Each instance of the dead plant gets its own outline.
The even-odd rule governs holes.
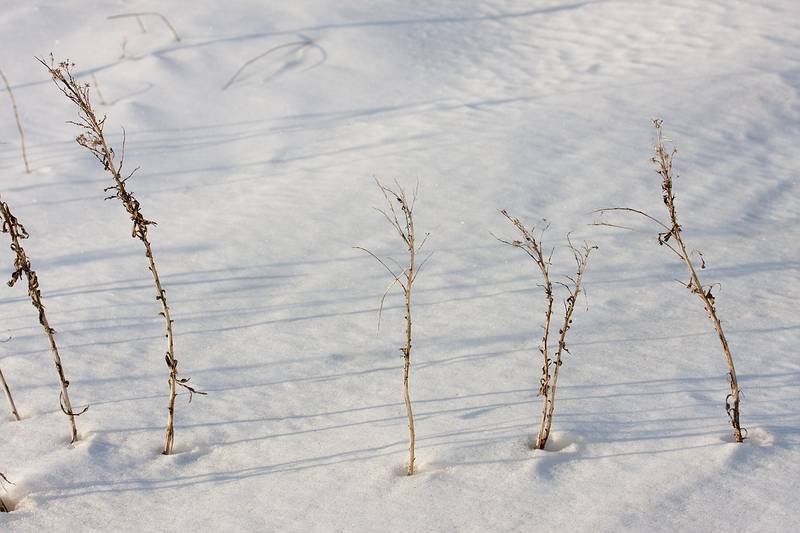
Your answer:
[[[5,491],[4,483],[13,484],[8,479],[4,473],[0,472],[0,487]],[[10,512],[11,510],[9,506],[5,503],[1,496],[0,499],[0,512]]]
[[[74,443],[78,438],[75,417],[85,412],[88,407],[79,412],[73,412],[68,392],[69,382],[66,378],[56,342],[54,337],[55,331],[50,325],[42,301],[38,277],[31,264],[22,245],[21,240],[28,238],[28,233],[11,212],[7,204],[0,200],[0,217],[2,217],[2,232],[8,234],[11,240],[11,248],[15,255],[14,270],[8,286],[14,286],[18,280],[25,276],[27,280],[29,297],[33,306],[37,309],[39,321],[49,342],[50,349],[58,376],[61,389],[59,402],[61,409],[68,418],[70,426],[71,436],[70,442]]]
[[[8,80],[2,70],[0,68],[0,75],[8,93],[11,103],[13,113],[20,138],[21,150],[22,157],[26,173],[31,173],[27,157],[25,138],[18,111],[15,98]]]
[[[142,215],[139,202],[126,187],[127,181],[131,178],[138,168],[123,177],[123,166],[125,154],[125,138],[123,129],[123,142],[121,154],[117,163],[115,151],[109,146],[104,135],[106,116],[99,119],[95,113],[89,98],[90,85],[86,84],[79,84],[73,76],[72,71],[74,64],[67,61],[56,64],[51,56],[51,63],[38,59],[48,70],[56,86],[78,109],[79,121],[73,123],[82,129],[82,133],[76,138],[77,143],[87,149],[101,163],[103,167],[112,177],[114,184],[104,190],[115,193],[105,199],[119,199],[133,222],[131,236],[140,240],[144,247],[149,270],[155,287],[156,299],[162,305],[159,315],[163,317],[165,324],[167,344],[165,358],[169,375],[168,415],[166,424],[163,454],[168,455],[172,453],[174,438],[174,408],[177,386],[181,386],[188,390],[190,402],[194,393],[205,394],[188,385],[189,378],[178,378],[178,360],[174,357],[173,326],[165,291],[162,287],[148,235],[148,226],[157,224]]]
[[[298,51],[310,46],[316,46],[313,41],[302,35],[302,40],[285,43],[272,47],[264,52],[244,62],[229,80],[223,85],[222,89],[223,91],[229,88],[236,80],[243,71],[250,65],[275,51],[286,48],[294,48]]]
[[[377,209],[397,232],[403,241],[408,257],[408,266],[404,267],[397,264],[397,268],[402,269],[399,273],[382,259],[368,249],[361,247],[355,247],[367,253],[379,262],[389,273],[392,279],[380,300],[378,327],[380,327],[380,319],[385,298],[394,286],[398,285],[402,290],[404,298],[405,314],[404,346],[400,348],[403,358],[403,396],[409,432],[409,458],[407,466],[407,475],[413,475],[415,458],[415,434],[413,414],[409,391],[409,375],[412,346],[412,316],[411,312],[412,296],[412,288],[418,274],[430,256],[417,265],[416,257],[428,239],[429,233],[417,244],[413,215],[413,212],[418,195],[419,184],[418,181],[410,200],[404,190],[395,179],[396,190],[386,187],[376,177],[375,182],[383,195],[389,210]]]
[[[138,24],[142,32],[145,34],[146,30],[142,21],[142,17],[158,17],[171,32],[176,42],[180,42],[181,40],[175,28],[163,14],[156,12],[139,12],[137,13],[126,13],[108,16],[106,20],[112,20],[124,18],[136,18]]]
[[[568,235],[567,242],[576,263],[576,273],[574,277],[565,276],[569,283],[553,282],[550,276],[553,252],[552,248],[546,256],[541,240],[547,227],[543,228],[538,234],[535,227],[529,229],[517,218],[510,216],[506,210],[499,211],[520,233],[522,240],[506,240],[496,237],[500,242],[522,250],[534,261],[542,277],[546,306],[539,351],[543,359],[539,389],[538,394],[543,397],[542,415],[535,443],[535,449],[544,449],[551,431],[559,373],[564,353],[570,353],[566,344],[566,336],[572,324],[572,319],[578,297],[582,291],[582,282],[590,253],[598,247],[584,244],[581,248],[574,246]],[[559,336],[555,354],[551,357],[549,344],[554,302],[554,284],[562,286],[568,294],[564,302],[564,316],[562,324],[558,332]]]
[[[658,234],[657,240],[658,244],[667,248],[677,255],[687,268],[690,280],[684,285],[690,292],[698,296],[704,307],[720,342],[728,370],[728,376],[731,392],[726,396],[725,409],[731,423],[734,440],[738,443],[743,442],[744,438],[740,424],[740,390],[738,384],[732,355],[716,311],[715,297],[712,293],[713,285],[703,285],[698,276],[696,267],[682,237],[682,230],[677,218],[673,185],[677,175],[673,175],[673,160],[678,150],[669,151],[665,148],[662,130],[662,120],[654,119],[653,123],[656,131],[655,154],[651,160],[661,178],[662,198],[670,219],[667,224],[641,210],[623,207],[604,208],[596,212],[601,214],[611,211],[622,211],[637,214],[655,223],[664,230]],[[700,262],[700,269],[704,269],[706,265],[702,253],[696,252]],[[621,227],[613,224],[598,221],[597,225]]]
[[[16,406],[12,395],[9,387],[3,373],[0,367],[0,383],[3,388],[12,413],[16,420],[20,421],[21,419]]]

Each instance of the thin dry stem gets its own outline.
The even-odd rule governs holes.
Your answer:
[[[21,419],[19,414],[8,384],[1,369],[0,370],[0,382],[1,383],[12,413],[17,421],[20,421]]]
[[[16,101],[10,85],[1,68],[0,71],[0,75],[8,93],[11,103],[12,109],[20,138],[21,150],[22,157],[26,174],[31,172],[27,157],[25,137],[18,111]]]
[[[7,204],[0,200],[0,217],[2,217],[2,232],[8,234],[11,240],[11,248],[15,255],[14,269],[11,279],[8,283],[10,287],[15,285],[18,280],[25,276],[27,280],[28,292],[32,305],[37,309],[39,321],[47,338],[61,387],[60,398],[60,407],[69,420],[71,435],[71,444],[78,440],[78,434],[75,421],[75,417],[85,412],[88,407],[77,413],[73,412],[68,392],[69,382],[66,378],[57,345],[54,337],[55,331],[49,324],[41,296],[38,277],[31,264],[22,245],[21,240],[28,238],[28,233],[11,212]]]
[[[731,392],[726,396],[725,409],[730,421],[734,440],[740,444],[744,439],[740,422],[740,391],[731,352],[716,311],[715,298],[712,292],[713,286],[704,286],[701,282],[692,258],[692,253],[696,253],[700,260],[700,269],[705,268],[705,260],[702,253],[696,250],[689,252],[682,237],[682,230],[677,218],[674,189],[673,160],[678,150],[668,151],[665,147],[662,128],[663,121],[655,118],[653,122],[656,130],[655,154],[651,161],[656,167],[656,172],[661,176],[662,199],[669,216],[668,225],[643,211],[624,207],[605,208],[595,211],[601,214],[610,211],[625,211],[640,215],[655,223],[664,230],[658,234],[657,241],[660,245],[666,247],[679,257],[686,267],[690,278],[688,283],[680,282],[701,300],[721,345],[728,370],[728,376]],[[599,225],[614,226],[611,224],[599,223]]]
[[[418,194],[419,182],[415,187],[410,201],[404,189],[395,180],[396,190],[385,186],[376,177],[375,181],[386,201],[389,210],[378,210],[397,232],[404,244],[408,255],[408,267],[399,267],[403,270],[399,274],[390,267],[379,257],[367,249],[358,247],[376,259],[391,275],[392,281],[382,297],[379,312],[379,320],[386,294],[395,285],[399,285],[403,292],[405,316],[404,345],[400,350],[403,355],[403,396],[409,431],[409,458],[406,471],[409,476],[414,474],[415,450],[415,431],[413,414],[409,391],[409,382],[410,360],[412,349],[412,317],[411,308],[413,283],[427,259],[417,266],[416,257],[428,239],[429,233],[417,245],[413,216],[413,211]]]
[[[573,278],[568,278],[572,286],[562,283],[557,283],[567,288],[569,294],[565,302],[565,313],[564,322],[559,332],[559,342],[554,356],[550,358],[549,341],[554,302],[554,292],[550,274],[552,251],[545,257],[542,244],[542,237],[548,227],[543,228],[537,237],[535,227],[529,229],[517,218],[511,216],[504,209],[499,212],[515,227],[522,237],[522,240],[507,240],[496,237],[500,242],[522,250],[534,261],[543,279],[542,287],[544,291],[546,302],[545,318],[542,328],[542,335],[539,351],[543,358],[542,373],[538,393],[543,399],[542,412],[535,444],[536,449],[544,449],[551,429],[559,371],[562,363],[562,355],[566,350],[566,335],[571,325],[576,300],[581,291],[581,284],[590,252],[597,247],[585,245],[579,249],[574,247],[568,236],[569,247],[577,263],[577,275]]]
[[[545,294],[546,304],[545,318],[542,327],[542,336],[539,351],[543,358],[542,371],[538,392],[543,398],[542,415],[537,437],[536,447],[539,448],[539,438],[543,433],[548,411],[551,383],[551,362],[548,343],[554,303],[553,286],[549,274],[551,263],[551,255],[544,256],[541,240],[546,227],[540,232],[538,239],[535,235],[535,228],[527,229],[519,219],[510,216],[505,209],[499,211],[522,235],[523,240],[504,240],[496,237],[499,241],[522,250],[533,259],[543,278],[543,289]]]
[[[9,479],[8,479],[4,473],[0,472],[0,488],[5,489],[2,483],[5,483],[13,485]],[[3,501],[2,497],[0,497],[0,512],[10,512],[11,510],[9,506]]]
[[[707,288],[702,285],[697,274],[696,269],[681,235],[681,227],[678,222],[675,205],[675,196],[673,190],[673,158],[677,151],[668,152],[665,148],[662,130],[662,121],[658,119],[653,121],[656,133],[655,155],[652,160],[662,180],[662,198],[670,217],[671,226],[668,232],[659,235],[658,240],[660,244],[665,245],[672,237],[676,244],[673,248],[685,264],[690,274],[690,280],[686,287],[701,300],[719,339],[728,368],[728,374],[731,393],[726,397],[725,406],[732,428],[734,440],[739,443],[744,441],[740,424],[740,392],[731,352],[720,322],[716,312],[715,301],[711,288]],[[705,267],[705,262],[700,253],[701,263]]]
[[[295,41],[278,45],[273,47],[243,63],[230,79],[223,85],[222,89],[223,91],[229,88],[243,71],[250,65],[275,51],[285,48],[296,47],[298,51],[308,46],[312,46],[314,42],[309,39],[305,39],[300,41]]]
[[[582,290],[582,282],[587,266],[589,255],[597,247],[585,245],[578,249],[569,241],[569,247],[573,254],[576,264],[576,274],[574,278],[568,278],[572,285],[565,285],[569,294],[565,301],[565,314],[559,333],[558,345],[554,359],[554,367],[549,399],[549,406],[546,414],[542,421],[542,426],[537,437],[536,445],[537,449],[544,449],[550,434],[551,430],[556,397],[559,373],[562,363],[562,357],[565,352],[570,353],[565,344],[567,333],[571,327],[573,314],[578,297]]]
[[[6,502],[4,502],[2,497],[0,497],[0,513],[8,513],[10,510],[6,504]],[[7,476],[6,478],[6,475],[1,472],[0,473],[0,486],[2,486],[2,481],[4,480],[9,483]]]
[[[126,13],[108,16],[106,20],[111,20],[125,18],[136,18],[140,27],[144,33],[145,30],[140,17],[151,16],[158,17],[168,28],[171,32],[176,42],[180,42],[181,40],[175,28],[163,14],[156,12],[141,12],[137,13]]]
[[[139,202],[126,187],[127,180],[131,178],[137,169],[123,177],[122,171],[125,157],[125,136],[123,135],[122,152],[117,163],[115,152],[108,144],[104,136],[105,117],[98,119],[92,107],[89,97],[89,85],[80,85],[73,76],[71,70],[75,65],[67,61],[57,64],[51,59],[50,65],[41,59],[38,59],[48,70],[58,89],[77,106],[79,113],[79,122],[72,122],[84,131],[76,138],[77,143],[87,149],[113,177],[114,185],[105,189],[114,193],[106,199],[118,198],[128,213],[133,224],[131,234],[132,238],[137,238],[142,242],[155,288],[156,298],[161,304],[160,316],[164,319],[167,343],[165,356],[169,377],[168,413],[164,441],[163,454],[168,455],[172,453],[174,438],[174,408],[177,386],[181,386],[189,391],[191,400],[193,393],[204,394],[188,385],[189,378],[178,379],[178,360],[174,357],[173,324],[165,293],[160,280],[148,235],[148,226],[157,224],[142,215]]]

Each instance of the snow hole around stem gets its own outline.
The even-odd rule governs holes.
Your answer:
[[[577,452],[580,446],[582,439],[576,435],[568,432],[551,432],[544,449],[542,452],[558,452],[573,453]],[[532,434],[527,437],[526,444],[531,449],[535,449],[536,438],[536,434]]]

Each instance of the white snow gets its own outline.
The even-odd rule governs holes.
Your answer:
[[[26,243],[60,346],[74,406],[91,405],[77,421],[82,440],[71,448],[47,345],[22,284],[0,291],[0,362],[24,419],[16,423],[0,403],[0,468],[15,484],[2,494],[17,510],[0,517],[2,531],[797,531],[800,527],[800,361],[798,357],[800,170],[800,5],[794,0],[547,1],[363,0],[270,2],[40,0],[0,4],[0,66],[11,81],[27,136],[32,174],[24,174],[8,96],[0,90],[0,193],[32,235]],[[176,455],[160,456],[167,393],[161,321],[141,248],[119,203],[102,200],[110,179],[74,139],[76,114],[33,55],[73,59],[83,80],[100,83],[110,138],[119,150],[125,126],[127,165],[142,168],[130,182],[146,216],[159,222],[150,235],[174,316],[181,373],[209,395],[177,402]],[[546,217],[557,275],[573,271],[562,245],[566,231],[600,245],[586,278],[589,308],[577,312],[562,373],[549,452],[529,449],[540,411],[538,340],[544,304],[534,264],[490,235],[513,236],[498,207],[533,224]],[[649,163],[656,115],[677,147],[677,201],[686,241],[705,254],[704,281],[722,283],[716,298],[743,388],[742,420],[750,439],[734,445],[723,405],[727,389],[725,361],[700,303],[676,282],[685,280],[684,268],[655,243],[656,229],[626,217],[635,232],[589,226],[598,207],[630,206],[663,216],[658,178]],[[417,281],[411,395],[416,410],[418,475],[402,477],[407,441],[401,393],[402,300],[393,293],[376,334],[378,300],[388,281],[380,266],[353,245],[402,259],[401,243],[373,208],[383,202],[371,176],[421,187],[416,220],[435,254]],[[105,20],[111,14],[160,10],[179,31],[180,43],[155,19]],[[315,46],[281,48],[249,66],[227,91],[221,88],[244,62],[275,46],[305,39]],[[11,275],[12,255],[2,234],[1,272]]]

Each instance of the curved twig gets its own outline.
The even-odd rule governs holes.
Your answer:
[[[229,88],[243,71],[250,65],[275,51],[285,48],[296,46],[298,47],[298,51],[306,47],[314,44],[312,40],[306,39],[303,40],[291,42],[278,45],[246,61],[222,87],[223,91]]]

